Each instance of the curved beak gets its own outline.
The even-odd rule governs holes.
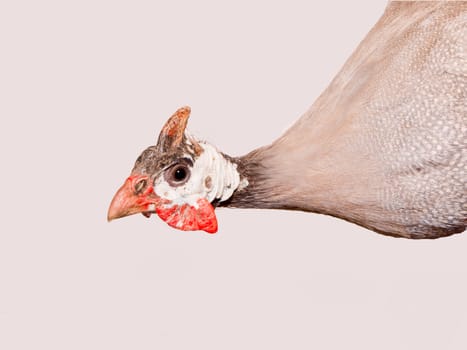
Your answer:
[[[148,177],[139,175],[131,175],[119,189],[112,199],[107,216],[108,221],[138,213],[142,213],[149,217],[149,212],[154,212],[159,198],[154,194],[152,186],[148,185]]]

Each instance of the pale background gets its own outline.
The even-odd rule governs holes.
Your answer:
[[[335,218],[297,212],[218,209],[219,231],[216,235],[172,230],[155,216],[148,220],[140,215],[106,223],[106,211],[113,194],[127,176],[141,150],[153,143],[166,118],[185,103],[193,107],[189,130],[232,155],[240,155],[275,139],[310,106],[382,13],[386,1],[322,2],[300,1],[171,1],[11,1],[0,4],[0,100],[1,204],[0,263],[0,349],[414,349],[467,349],[467,234],[433,241],[413,241],[385,237]]]

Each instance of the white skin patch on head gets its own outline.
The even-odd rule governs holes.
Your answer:
[[[240,185],[240,177],[237,169],[237,165],[228,160],[213,146],[207,143],[201,142],[199,144],[203,150],[199,157],[195,160],[191,171],[191,175],[187,182],[181,186],[175,187],[171,186],[165,179],[163,174],[156,178],[154,184],[155,193],[159,196],[170,201],[170,206],[188,204],[196,208],[198,207],[197,200],[201,198],[205,198],[210,202],[217,200],[224,201],[231,197],[233,193]]]

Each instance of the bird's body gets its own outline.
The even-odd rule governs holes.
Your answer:
[[[349,59],[336,77],[308,111],[282,136],[271,144],[238,158],[224,157],[238,172],[239,181],[224,182],[232,194],[227,198],[212,197],[210,201],[215,206],[288,209],[324,213],[345,219],[384,234],[412,238],[434,238],[464,231],[467,220],[467,2],[428,3],[394,2],[389,4],[383,16]],[[205,154],[206,147],[184,132],[188,113],[184,117],[171,118],[161,134],[158,145],[172,132],[177,120],[181,120],[177,142],[166,147],[152,148],[152,160],[159,153],[182,154],[194,163]],[[215,173],[216,166],[211,167],[203,181],[219,178]],[[136,164],[133,173],[149,173]],[[184,229],[183,224],[176,220],[174,226]],[[156,171],[149,176],[154,181]],[[163,193],[158,193],[159,197],[166,198]]]

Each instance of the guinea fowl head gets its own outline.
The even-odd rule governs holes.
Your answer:
[[[203,230],[210,233],[217,232],[217,222],[213,206],[210,202],[224,200],[230,197],[235,189],[239,186],[240,177],[236,169],[237,166],[209,144],[204,142],[199,142],[185,130],[190,113],[190,107],[182,107],[171,116],[162,129],[156,145],[147,147],[137,159],[131,174],[115,195],[111,203],[108,213],[108,221],[137,213],[141,213],[147,217],[155,213],[170,226],[182,230]]]

